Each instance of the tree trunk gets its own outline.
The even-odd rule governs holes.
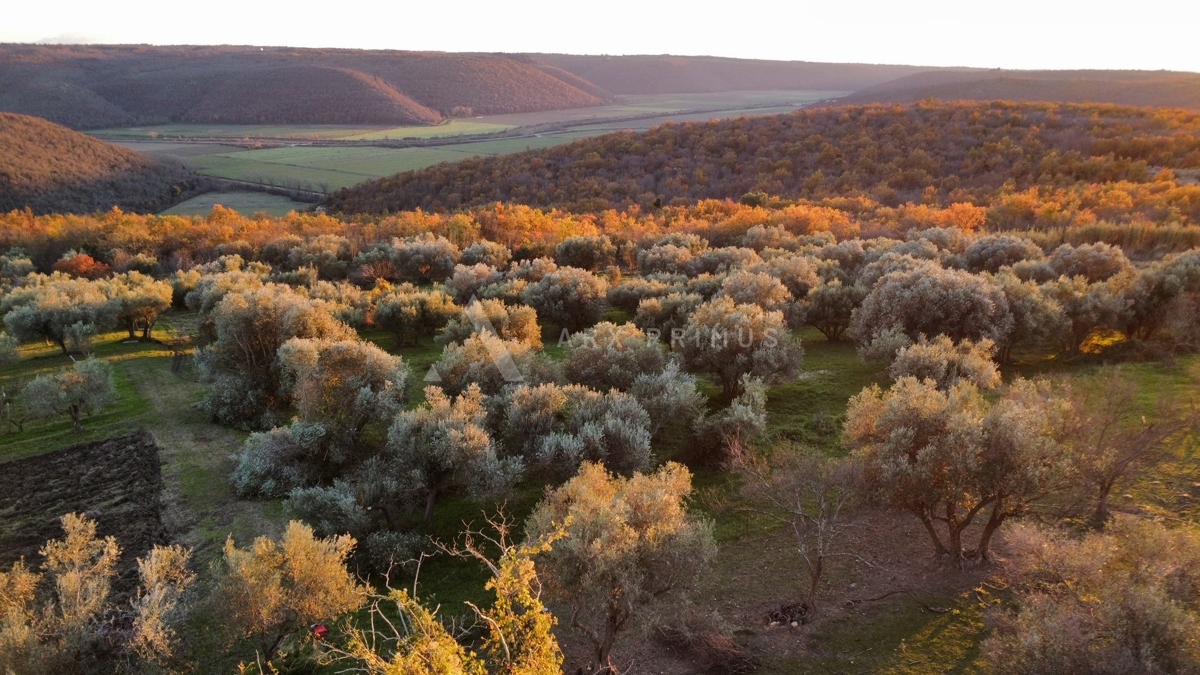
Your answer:
[[[949,554],[949,552],[940,540],[932,521],[925,513],[916,510],[916,514],[924,526],[935,548],[935,552],[938,557]]]
[[[425,524],[431,522],[437,495],[437,487],[428,489],[424,519]]]
[[[1115,480],[1107,480],[1101,482],[1098,487],[1098,495],[1095,509],[1092,518],[1094,524],[1098,525],[1102,525],[1107,522],[1109,514],[1107,505]]]
[[[810,585],[806,599],[806,603],[811,611],[815,606],[815,597],[823,571],[824,556],[818,554],[816,563],[810,570]]]
[[[994,506],[990,516],[981,535],[978,546],[975,553],[979,559],[985,561],[990,560],[990,541],[992,537],[1006,518],[999,500]]]
[[[77,433],[84,431],[81,422],[81,412],[77,406],[72,406],[70,409],[70,414],[73,424],[73,431]]]

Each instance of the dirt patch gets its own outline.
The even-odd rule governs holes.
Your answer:
[[[991,565],[961,570],[936,560],[920,523],[907,514],[873,510],[860,514],[840,550],[857,553],[831,562],[815,608],[802,607],[808,580],[789,530],[755,534],[722,543],[712,570],[691,597],[695,607],[719,617],[729,633],[763,663],[755,672],[761,675],[798,672],[871,672],[922,658],[904,653],[914,644],[931,639],[921,632],[957,616],[963,595],[996,573]],[[620,637],[613,655],[618,665],[638,674],[681,675],[723,671],[701,667],[694,654],[666,646],[652,634],[632,629]],[[558,631],[566,657],[566,673],[589,663],[587,644],[563,622]],[[660,620],[671,626],[678,619],[668,611]],[[996,543],[996,553],[1003,553],[1003,542]]]
[[[40,563],[39,550],[47,540],[61,537],[60,516],[72,512],[81,512],[96,520],[99,536],[115,536],[122,550],[115,591],[122,592],[136,585],[136,559],[145,555],[153,545],[165,542],[166,536],[161,517],[162,478],[158,449],[150,433],[141,433],[74,446],[54,452],[0,464],[0,567],[5,569],[22,557],[32,564]]]

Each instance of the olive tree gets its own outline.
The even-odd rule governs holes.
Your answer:
[[[17,339],[4,332],[0,332],[0,366],[6,366],[14,364],[20,360],[18,349],[20,344]]]
[[[152,331],[160,315],[170,307],[172,299],[172,288],[169,282],[155,280],[138,272],[129,272],[114,276],[105,285],[105,290],[114,305],[113,309],[117,323],[126,329],[130,338],[135,338],[140,329],[142,339],[148,340],[152,338]]]
[[[73,344],[72,335],[93,334],[111,327],[115,322],[113,306],[104,291],[103,282],[93,282],[83,279],[73,279],[58,275],[51,276],[31,275],[26,278],[26,285],[16,288],[0,301],[0,312],[4,312],[4,322],[9,332],[20,341],[48,340],[59,346],[65,356],[79,344]]]
[[[670,342],[676,338],[681,337],[692,312],[705,301],[704,297],[695,293],[672,292],[662,297],[648,297],[638,302],[634,323],[637,327],[649,335],[657,335],[660,340]]]
[[[1132,271],[1133,267],[1122,249],[1105,243],[1074,245],[1064,244],[1055,249],[1049,256],[1047,262],[1054,271],[1062,276],[1071,277],[1082,276],[1092,283],[1105,281],[1119,274]]]
[[[879,332],[897,326],[914,341],[921,335],[946,335],[955,341],[989,339],[997,343],[1003,342],[1012,330],[1013,318],[1003,291],[986,278],[963,271],[925,267],[915,270],[892,272],[877,282],[853,316],[851,328],[860,344],[868,344]]]
[[[542,348],[541,330],[536,311],[531,307],[523,305],[509,305],[498,299],[486,299],[481,301],[477,300],[466,305],[457,316],[449,320],[435,340],[440,344],[461,343],[475,333],[492,331],[497,336],[504,340],[524,342],[534,349]]]
[[[607,281],[585,270],[571,267],[560,267],[526,288],[522,296],[525,302],[536,309],[539,316],[558,325],[569,332],[579,331],[599,322],[607,307]]]
[[[1063,449],[1054,436],[1054,420],[1036,383],[1021,382],[1010,388],[999,402],[989,406],[972,383],[961,381],[948,390],[939,389],[934,381],[903,377],[886,393],[874,384],[850,400],[843,439],[863,465],[865,487],[874,498],[891,507],[909,511],[921,521],[937,554],[956,564],[990,559],[990,541],[1005,519],[1027,512],[1037,500],[1062,487],[1067,465]],[[977,544],[971,550],[964,547],[963,536],[981,514],[987,518]]]
[[[1193,527],[1171,528],[1154,521],[1129,518],[1116,521],[1103,531],[1079,537],[1067,532],[1021,524],[1006,536],[1009,552],[1003,569],[1013,593],[1013,610],[994,613],[991,622],[993,629],[980,648],[986,662],[998,671],[1020,675],[1078,672],[1117,674],[1195,673],[1200,670],[1200,538]]]
[[[594,272],[615,264],[617,248],[607,236],[598,236],[581,236],[569,237],[558,244],[555,250],[555,262],[561,266],[574,267]]]
[[[691,428],[704,409],[706,398],[697,388],[697,377],[682,370],[677,359],[671,359],[661,371],[643,373],[637,376],[628,391],[647,412],[651,421],[651,438],[658,438],[663,429],[676,422],[685,429]]]
[[[277,355],[283,344],[293,338],[320,338],[332,340],[351,340],[357,337],[351,329],[331,316],[324,303],[306,298],[284,286],[271,285],[225,296],[212,312],[213,340],[196,351],[196,364],[203,379],[213,385],[205,400],[205,407],[216,420],[246,429],[269,427],[290,403],[289,391],[284,385],[281,368]]]
[[[803,351],[788,329],[783,313],[776,311],[768,311],[755,304],[739,304],[729,297],[719,297],[701,305],[692,313],[682,336],[677,340],[672,336],[672,348],[679,352],[687,369],[694,372],[711,372],[717,376],[727,397],[731,398],[741,391],[743,375],[751,375],[768,380],[786,379],[796,374]]]
[[[1004,270],[993,276],[993,281],[1004,293],[1013,317],[1013,329],[1005,340],[998,345],[997,359],[1002,363],[1011,363],[1014,349],[1018,346],[1036,348],[1068,332],[1067,318],[1062,307],[1045,288],[1030,280],[1022,280],[1009,270]]]
[[[823,281],[810,291],[807,297],[805,316],[806,322],[818,330],[830,341],[840,341],[844,333],[851,325],[854,311],[860,306],[867,293],[864,288],[853,284],[843,284],[838,278],[828,281]]]
[[[75,432],[83,431],[82,416],[98,412],[116,398],[111,365],[106,362],[90,357],[86,360],[76,361],[71,368],[55,374],[41,374],[26,385],[20,395],[21,404],[34,416],[70,415]]]
[[[744,271],[737,271],[728,275],[721,284],[721,289],[715,297],[727,297],[732,299],[738,304],[755,304],[768,311],[777,311],[783,313],[789,327],[796,328],[803,324],[804,308],[796,302],[792,294],[782,282],[769,274]]]
[[[395,335],[397,347],[415,345],[420,337],[434,335],[462,310],[447,293],[441,290],[419,290],[410,285],[405,284],[376,299],[372,320],[376,326]]]
[[[1067,277],[1063,276],[1042,285],[1042,293],[1061,308],[1061,320],[1056,322],[1054,326],[1058,331],[1055,337],[1064,355],[1078,355],[1085,342],[1097,331],[1119,326],[1127,299],[1107,282],[1091,283],[1083,276]]]
[[[692,490],[690,473],[681,465],[670,462],[653,474],[624,478],[611,475],[599,464],[585,463],[577,476],[547,495],[526,522],[526,536],[533,542],[564,529],[567,535],[535,558],[551,598],[569,608],[572,627],[580,631],[590,643],[596,663],[591,673],[610,675],[620,672],[610,656],[618,638],[645,610],[688,587],[706,568],[715,550],[711,523],[688,512],[686,501]]]
[[[708,456],[703,459],[718,459],[727,464],[739,462],[746,457],[753,441],[765,432],[767,421],[767,387],[761,379],[745,375],[741,384],[741,393],[730,402],[729,406],[712,415],[701,414],[694,423],[695,432],[701,443],[701,447]]]
[[[1200,292],[1200,250],[1193,250],[1182,254],[1171,256],[1139,272],[1129,285],[1120,290],[1125,302],[1125,311],[1122,317],[1122,328],[1129,336],[1147,340],[1155,336],[1159,329],[1168,323],[1179,299]]]
[[[1045,257],[1043,250],[1031,241],[1023,237],[1012,235],[987,235],[977,239],[966,248],[963,255],[967,269],[973,272],[999,272],[1003,267],[1012,266],[1023,261],[1038,261]]]
[[[368,424],[389,419],[402,408],[406,400],[405,387],[409,372],[399,357],[393,356],[374,345],[360,340],[343,340],[339,341],[305,338],[293,338],[281,346],[278,355],[286,386],[302,420],[324,426],[328,431],[328,440],[340,453],[351,454],[356,446],[363,430]]]
[[[651,418],[634,396],[617,391],[601,393],[579,385],[544,384],[517,387],[506,399],[505,438],[509,451],[522,455],[527,466],[559,479],[572,475],[583,461],[601,461],[621,474],[645,470],[651,463]]]
[[[495,268],[505,268],[512,259],[512,253],[505,245],[485,240],[480,240],[463,249],[460,258],[460,264],[470,266],[482,264]]]
[[[473,297],[478,296],[484,288],[498,283],[504,280],[504,275],[493,266],[482,263],[477,263],[473,265],[458,264],[454,269],[452,276],[445,283],[446,288],[453,296],[458,303],[466,304]]]
[[[467,390],[470,385],[478,385],[486,396],[498,394],[507,384],[515,384],[528,380],[535,363],[532,347],[527,341],[505,340],[491,333],[472,333],[461,343],[447,343],[443,349],[441,357],[425,380],[438,383],[448,394],[457,395]]]
[[[430,233],[392,241],[389,253],[396,270],[398,280],[423,285],[444,281],[453,273],[459,254],[458,248],[448,240]]]
[[[426,403],[419,408],[399,413],[389,430],[387,448],[389,459],[388,465],[402,487],[425,500],[425,520],[430,522],[438,495],[456,489],[465,490],[475,496],[499,495],[510,488],[520,477],[524,466],[519,458],[499,456],[494,443],[486,428],[486,413],[483,394],[478,386],[473,384],[456,398],[452,398],[437,387],[426,387]]]
[[[566,344],[569,352],[564,364],[564,373],[569,381],[603,391],[610,388],[627,392],[640,375],[662,372],[667,360],[666,355],[658,343],[632,324],[615,324],[608,322],[601,322],[590,329],[572,335]]]
[[[994,389],[1000,385],[1001,377],[993,358],[996,350],[994,343],[987,339],[977,342],[966,340],[956,343],[944,335],[940,335],[929,341],[923,336],[915,343],[898,350],[889,368],[889,374],[895,380],[907,377],[932,380],[938,387],[948,390],[961,381],[968,381],[984,391]]]

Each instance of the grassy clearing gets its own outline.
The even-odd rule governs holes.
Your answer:
[[[387,125],[248,125],[226,124],[169,124],[146,126],[114,128],[90,131],[89,134],[103,139],[136,137],[148,139],[195,138],[221,138],[236,139],[281,138],[312,140],[331,139],[344,139],[363,134],[386,130]]]
[[[471,119],[451,119],[437,125],[429,126],[406,126],[382,129],[346,137],[342,140],[386,140],[440,138],[467,135],[498,133],[513,128],[515,125],[488,122],[486,118],[475,118]]]
[[[216,204],[247,215],[262,213],[279,217],[287,215],[290,211],[298,211],[310,208],[310,204],[295,201],[285,196],[259,192],[213,192],[203,194],[176,205],[162,212],[161,215],[208,215]]]

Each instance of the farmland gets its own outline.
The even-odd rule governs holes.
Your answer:
[[[211,192],[203,194],[176,205],[161,213],[165,215],[204,215],[209,213],[216,204],[245,214],[264,213],[274,216],[282,216],[291,211],[309,208],[312,205],[295,201],[285,196],[259,192]]]
[[[336,125],[172,125],[110,129],[90,132],[95,136],[162,160],[181,163],[204,175],[247,182],[328,192],[366,181],[470,157],[495,156],[548,147],[621,130],[645,130],[669,121],[683,122],[782,113],[844,93],[831,91],[751,91],[714,94],[683,94],[625,97],[620,103],[607,106],[448,120],[440,125],[399,127]],[[206,202],[204,197],[170,213],[195,213]],[[410,143],[410,147],[392,147],[398,143]],[[254,204],[232,208],[254,208]]]

